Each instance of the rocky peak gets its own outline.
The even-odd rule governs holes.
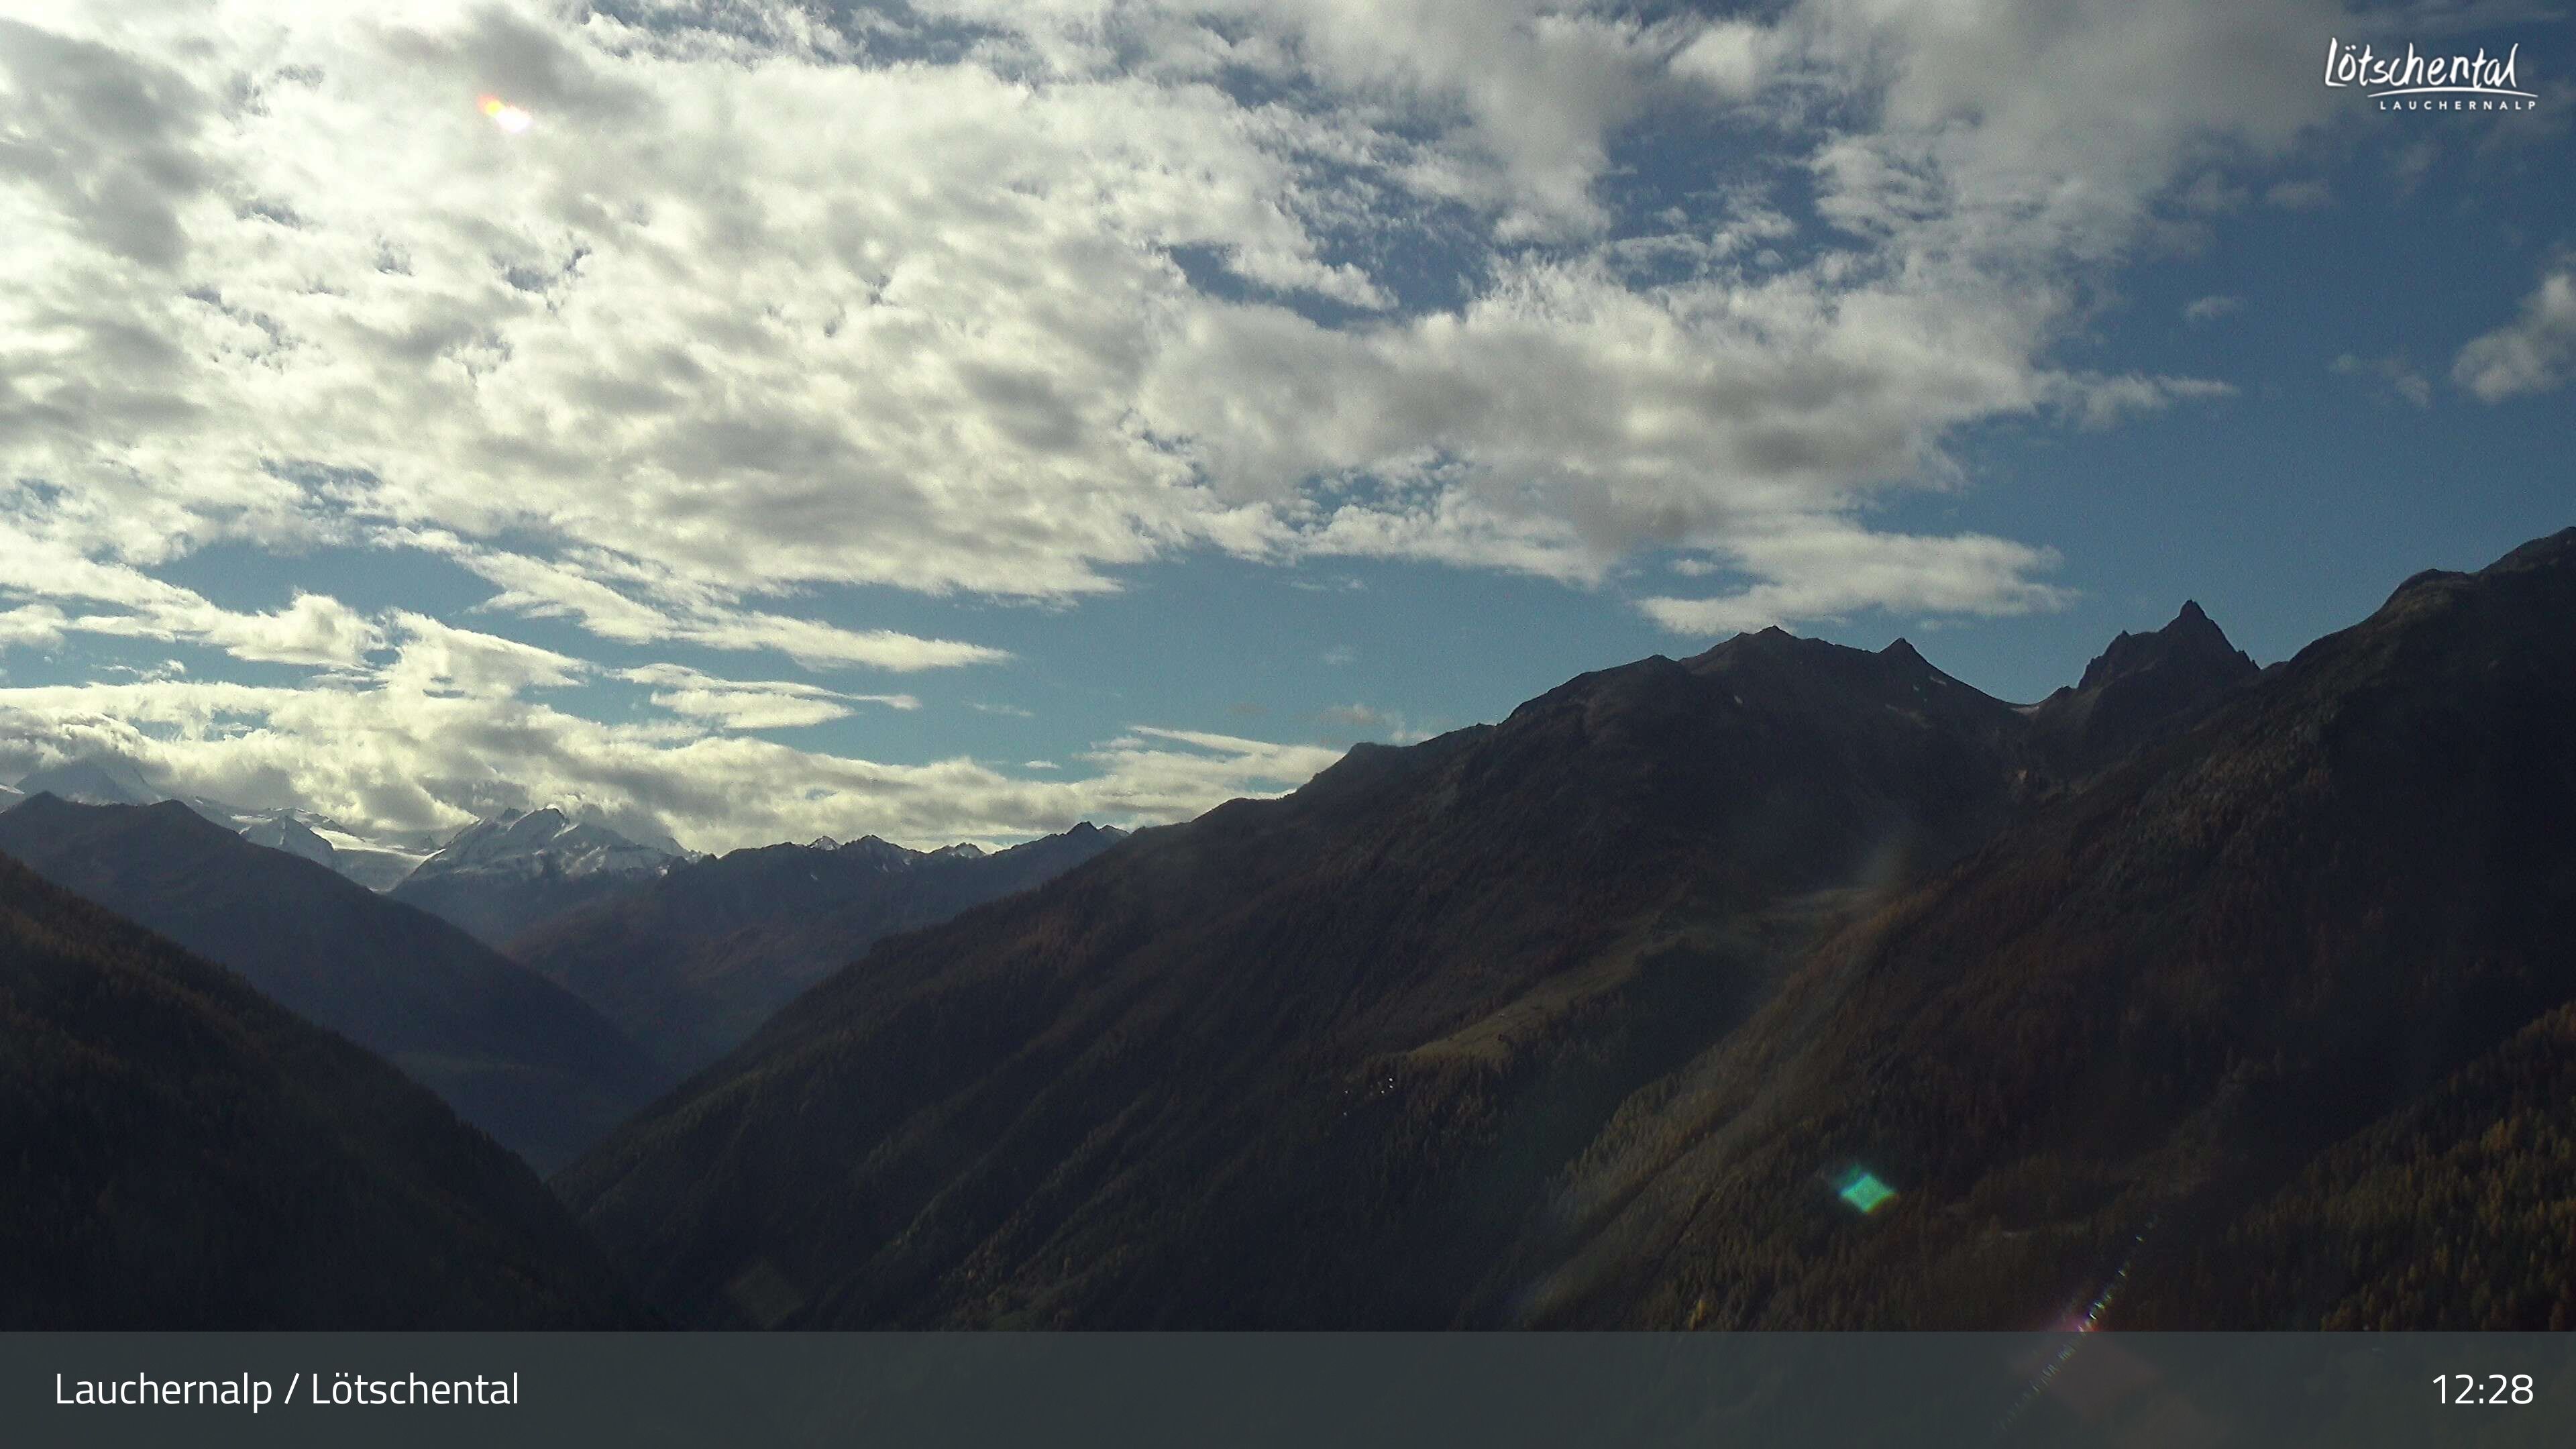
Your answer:
[[[2142,634],[2121,633],[2087,667],[2077,687],[2079,691],[2095,689],[2116,679],[2155,669],[2185,668],[2245,678],[2257,672],[2250,658],[2237,649],[2195,601],[2186,600],[2175,618],[2161,630]]]

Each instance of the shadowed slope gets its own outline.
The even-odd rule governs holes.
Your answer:
[[[242,981],[0,859],[0,1156],[14,1171],[0,1210],[10,1269],[0,1276],[0,1329],[604,1328],[639,1324],[597,1252],[525,1166],[379,1059],[282,1011]]]

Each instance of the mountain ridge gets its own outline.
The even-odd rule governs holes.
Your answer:
[[[2287,1170],[2468,1063],[2549,999],[2435,945],[2478,919],[2500,946],[2539,938],[2465,907],[2488,854],[2468,842],[2521,807],[2486,785],[2443,804],[2442,772],[2557,760],[2528,719],[2567,716],[2563,688],[2506,661],[2566,653],[2545,631],[2570,584],[2576,552],[2561,543],[2402,589],[2382,613],[2261,672],[2193,605],[2155,633],[2117,639],[2081,682],[2030,708],[1991,699],[1895,644],[1874,654],[1769,630],[1579,676],[1484,725],[1407,748],[1356,749],[1289,797],[1226,804],[1023,894],[878,945],[555,1180],[649,1298],[685,1321],[783,1326],[1426,1327],[1457,1323],[2035,1326],[2066,1297],[2091,1298],[2149,1222],[2156,1263],[2188,1265],[2283,1182],[2240,1165],[2275,1140]],[[2423,960],[2364,950],[2346,974],[2285,971],[2287,997],[2181,954],[2137,965],[2136,1044],[2070,997],[2069,973],[2208,936],[2271,960],[2264,922],[2356,947],[2366,914],[2405,904]],[[2298,873],[2323,860],[2386,873],[2413,848],[2412,824],[2449,843],[2447,900]],[[2212,1290],[2197,1300],[2134,1299],[2141,1322],[2280,1322],[2290,1306]],[[2330,778],[2405,781],[2384,810],[2354,786],[2302,794],[2295,765],[2320,737],[2363,741]],[[1837,1192],[1884,1172],[1884,1215],[1854,1212]],[[2298,990],[2370,1024],[2339,1044]],[[2412,729],[2443,720],[2462,747],[2428,762]],[[2163,1170],[2219,1186],[2162,1197],[2134,1184]],[[2449,609],[2475,625],[2439,644],[2416,622]],[[2379,1084],[2323,1117],[2301,1094]],[[2199,863],[2237,838],[2227,875]],[[2340,858],[2297,842],[2350,839]],[[1886,1244],[1932,1243],[1919,1264]]]

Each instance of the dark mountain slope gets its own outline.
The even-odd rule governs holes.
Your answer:
[[[240,980],[0,858],[0,1161],[12,1166],[0,1213],[9,1269],[0,1275],[0,1329],[616,1328],[640,1323],[597,1252],[525,1166],[377,1058],[284,1012]]]
[[[2109,1292],[2109,1322],[2130,1326],[2264,1326],[2399,1319],[2405,1327],[2539,1326],[2558,1310],[2540,1293],[2500,1311],[2423,1289],[2435,1241],[2393,1242],[2380,1229],[2412,1217],[2437,1235],[2459,1207],[2424,1170],[2447,1161],[2439,1124],[2514,1111],[2472,1080],[2456,1111],[2425,1094],[2576,992],[2576,530],[2521,548],[2479,575],[2419,575],[2365,623],[2318,642],[2199,726],[2052,801],[1961,868],[1843,933],[1808,961],[1745,1029],[1626,1109],[1569,1177],[1556,1211],[1491,1291],[1528,1322],[1782,1327],[2033,1326]],[[2488,1165],[2504,1211],[2564,1224],[2565,1169]],[[2267,1277],[2229,1243],[2327,1245],[2330,1261]],[[2541,1080],[2564,1039],[2544,1033],[2496,1069],[2514,1082]],[[1835,1199],[1853,1169],[1872,1171],[1899,1195],[1867,1215]]]
[[[2173,1270],[2139,1286],[2130,1307],[2149,1318],[2182,1322],[2211,1303],[2248,1303],[2248,1321],[2394,1331],[2432,1324],[2467,1330],[2576,1329],[2576,1044],[2576,1007],[2561,1006],[2408,1107],[2324,1153],[2289,1186],[2181,1255]]]
[[[507,953],[596,1007],[678,1075],[691,1074],[739,1044],[788,1001],[889,934],[944,922],[966,908],[1032,887],[1094,856],[1124,835],[1085,825],[987,856],[967,849],[922,853],[871,838],[830,848],[780,844],[678,865],[641,889],[589,904],[543,922],[509,943]]]
[[[1395,1324],[1450,1322],[1554,1175],[1630,1091],[1674,1069],[1761,999],[1774,972],[1824,920],[1985,839],[2007,815],[2027,764],[2023,716],[1934,670],[1904,645],[1873,655],[1774,632],[1736,639],[1684,664],[1658,658],[1580,678],[1486,726],[1403,750],[1363,747],[1289,798],[1228,804],[1185,826],[1154,830],[1042,887],[880,947],[788,1008],[750,1042],[557,1180],[618,1260],[685,1319],[829,1326],[938,1323]]]
[[[283,1005],[384,1055],[542,1169],[558,1164],[603,1134],[666,1083],[658,1066],[579,1000],[432,916],[378,896],[314,862],[250,844],[174,801],[150,806],[83,806],[40,794],[0,815],[0,847],[55,883],[168,935],[187,949],[233,969]]]

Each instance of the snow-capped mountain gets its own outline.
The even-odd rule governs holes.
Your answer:
[[[683,853],[675,843],[646,844],[597,824],[575,820],[559,808],[550,807],[524,813],[515,811],[468,826],[425,862],[418,873],[424,880],[460,871],[499,871],[525,875],[555,874],[568,877],[657,869]]]
[[[594,821],[577,819],[560,808],[548,807],[526,812],[513,811],[468,826],[422,862],[392,889],[394,897],[438,914],[492,944],[505,942],[522,928],[559,911],[656,878],[687,853],[667,838],[641,842]]]

